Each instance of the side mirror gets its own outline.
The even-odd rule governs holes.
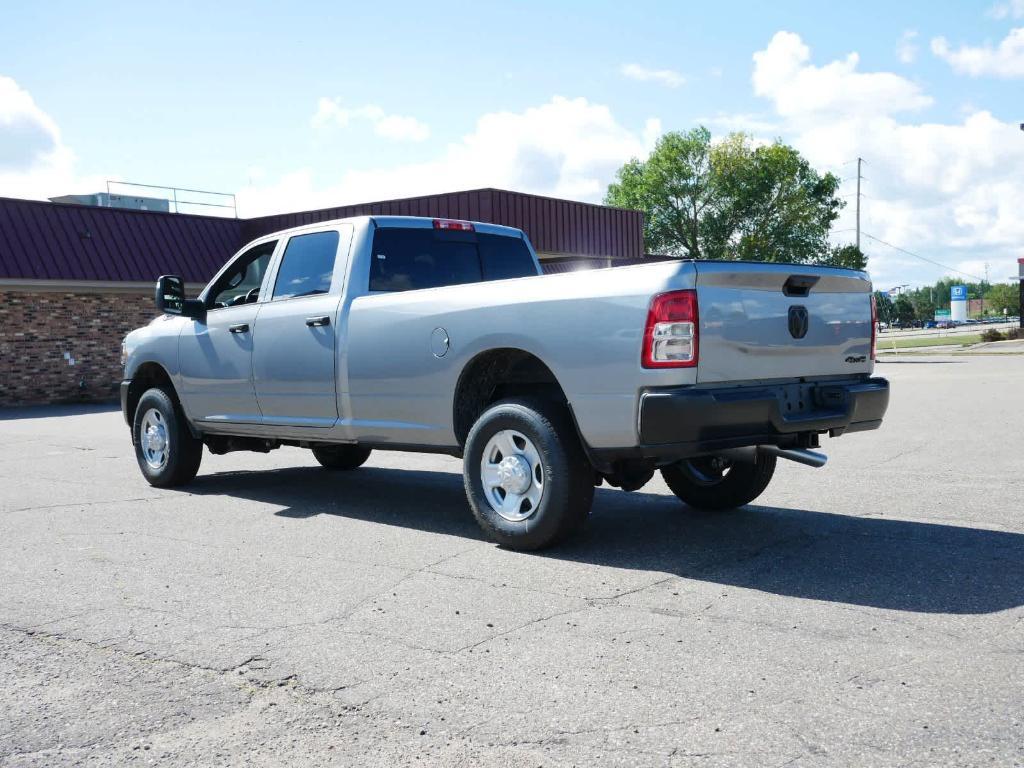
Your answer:
[[[190,300],[185,298],[184,280],[180,277],[172,275],[165,275],[158,278],[155,291],[155,302],[158,310],[162,313],[170,315],[178,315],[198,319],[202,319],[205,315],[205,308],[200,300]]]

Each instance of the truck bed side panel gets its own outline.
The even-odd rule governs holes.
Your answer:
[[[647,370],[640,366],[641,341],[652,294],[694,286],[694,267],[688,262],[671,263],[528,278],[399,293],[365,295],[352,301],[348,322],[346,355],[348,426],[354,439],[432,445],[454,445],[453,398],[461,372],[475,356],[488,350],[504,348],[520,349],[536,356],[552,370],[567,396],[584,438],[594,447],[630,445],[637,441],[637,393],[642,387],[693,384],[695,375],[693,369]],[[431,352],[431,333],[442,327],[451,341],[448,353],[438,358]]]

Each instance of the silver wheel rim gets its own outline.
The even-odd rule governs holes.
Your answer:
[[[488,503],[497,514],[509,522],[520,522],[533,516],[539,508],[544,492],[544,472],[539,452],[529,438],[516,430],[502,430],[492,436],[485,446],[481,460],[480,471],[483,490]]]
[[[170,447],[169,435],[166,422],[161,412],[154,408],[150,408],[144,413],[140,427],[140,443],[144,459],[149,467],[155,470],[163,469],[166,465],[169,457]]]

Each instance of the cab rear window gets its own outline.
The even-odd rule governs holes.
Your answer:
[[[472,232],[441,231],[429,229],[378,228],[375,233],[371,257],[369,290],[395,292],[537,275],[534,261],[524,240],[514,237]]]

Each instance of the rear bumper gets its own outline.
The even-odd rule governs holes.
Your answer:
[[[767,444],[789,447],[808,443],[810,436],[826,432],[833,436],[849,432],[874,429],[879,426],[888,406],[889,382],[881,377],[851,381],[785,384],[708,389],[688,387],[647,391],[641,395],[639,413],[640,456],[688,456],[733,447]]]

